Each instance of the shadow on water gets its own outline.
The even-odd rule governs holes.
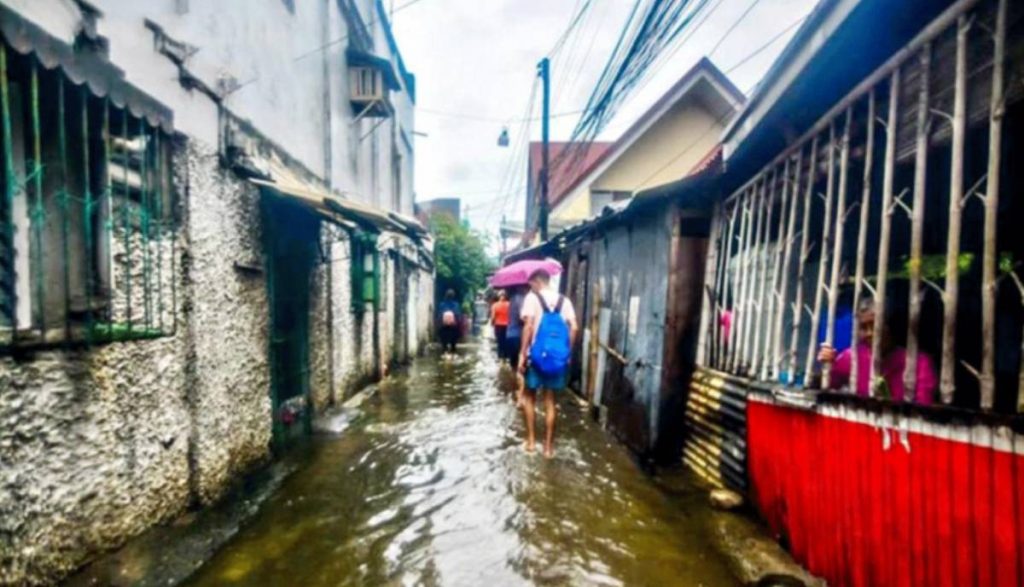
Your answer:
[[[301,469],[285,480],[247,525],[185,583],[192,585],[565,585],[733,585],[737,583],[707,541],[703,493],[668,496],[638,470],[627,454],[586,418],[572,398],[562,397],[555,459],[549,461],[521,450],[523,424],[508,394],[510,374],[502,372],[486,348],[466,344],[455,359],[421,358],[405,373],[386,382],[359,407],[359,414],[340,435],[317,437]]]

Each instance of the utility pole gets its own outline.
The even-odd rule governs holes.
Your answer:
[[[538,65],[539,73],[543,86],[542,115],[542,161],[538,225],[541,241],[545,243],[548,239],[549,193],[549,139],[550,97],[550,60],[546,56]]]

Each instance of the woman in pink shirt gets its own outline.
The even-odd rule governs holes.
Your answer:
[[[872,355],[872,341],[875,334],[875,302],[869,298],[861,301],[857,313],[857,325],[858,341],[857,346],[858,376],[855,388],[858,395],[869,396]],[[887,384],[892,398],[900,402],[906,397],[903,378],[906,364],[906,350],[902,348],[891,348],[887,336],[882,332],[882,349],[884,356],[881,375]],[[852,353],[849,348],[837,354],[834,348],[823,344],[819,350],[818,361],[824,364],[832,363],[831,387],[837,389],[847,386],[850,382],[852,359]],[[917,384],[914,394],[914,402],[921,405],[928,405],[932,403],[937,384],[937,379],[931,358],[926,353],[919,353],[917,365]]]

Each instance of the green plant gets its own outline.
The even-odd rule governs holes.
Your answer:
[[[430,228],[435,240],[434,252],[436,267],[436,291],[441,295],[449,289],[454,290],[460,301],[470,301],[474,293],[486,287],[488,275],[493,272],[495,265],[487,253],[487,242],[483,236],[446,215],[435,215],[430,222]]]

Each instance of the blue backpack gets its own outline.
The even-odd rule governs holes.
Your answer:
[[[561,315],[561,309],[564,297],[560,296],[557,304],[554,309],[549,309],[542,295],[536,294],[544,310],[530,351],[529,357],[531,364],[540,374],[548,376],[555,376],[564,372],[568,365],[571,353],[570,344],[570,334],[568,326]]]

